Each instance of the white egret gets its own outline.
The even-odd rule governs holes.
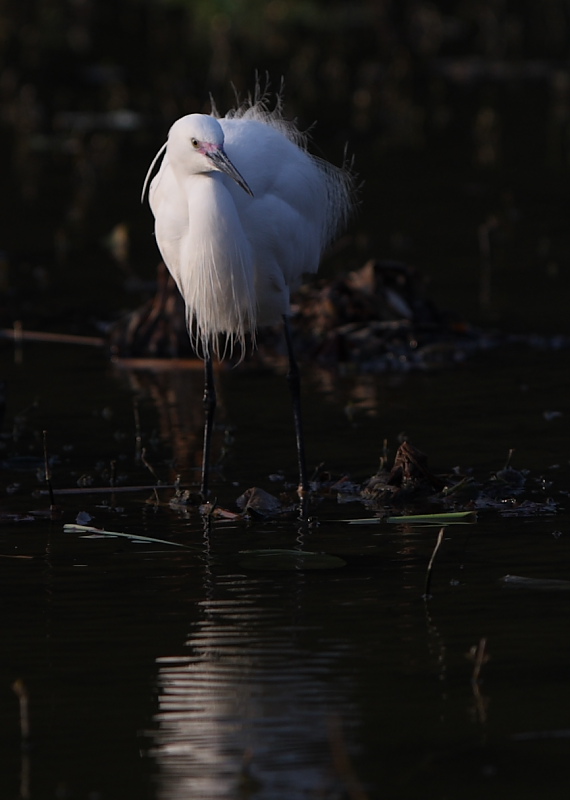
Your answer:
[[[289,329],[290,293],[300,285],[303,274],[316,272],[323,252],[344,225],[352,209],[354,178],[348,168],[338,168],[308,153],[307,138],[293,123],[284,119],[280,94],[274,109],[270,110],[258,87],[254,98],[220,118],[214,108],[211,115],[191,114],[176,120],[169,131],[168,139],[151,164],[143,188],[143,199],[149,178],[161,154],[165,155],[149,189],[149,202],[155,218],[155,231],[158,248],[185,301],[189,334],[205,362],[204,402],[206,411],[201,490],[204,501],[208,498],[209,453],[215,401],[211,354],[222,355],[237,344],[243,349],[247,331],[254,341],[257,327],[283,322],[290,365],[288,379],[292,395],[300,477],[299,496],[306,496],[308,489],[301,418],[299,376]],[[220,351],[220,335],[225,335],[225,347]]]

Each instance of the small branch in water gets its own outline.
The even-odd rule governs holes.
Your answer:
[[[105,346],[106,342],[104,338],[53,333],[51,332],[26,331],[23,330],[21,322],[16,322],[13,329],[0,329],[0,339],[12,339],[17,345],[21,345],[21,341],[36,341],[50,343],[60,343],[101,347]]]
[[[324,461],[321,461],[314,469],[310,479],[310,482],[314,482],[318,480],[319,475],[323,468],[325,463]]]
[[[51,479],[51,471],[50,471],[48,454],[47,445],[47,431],[44,429],[43,434],[44,465],[45,473],[45,479],[50,500],[50,510],[54,510],[55,505],[53,489]]]
[[[142,464],[148,469],[155,479],[157,484],[161,484],[159,478],[156,472],[146,457],[146,448],[143,447],[140,456]],[[159,505],[159,499],[157,491],[156,492],[156,486],[153,488],[155,499],[156,504]]]
[[[141,457],[142,441],[140,421],[140,416],[138,403],[138,399],[135,397],[133,400],[133,409],[135,428],[135,461],[138,462]]]
[[[438,537],[427,568],[424,595],[425,599],[431,597],[430,593],[433,567],[437,553],[443,541],[445,531],[445,527],[442,527],[439,532]]]
[[[474,662],[473,670],[471,678],[471,684],[474,700],[474,710],[478,720],[482,724],[486,722],[487,716],[488,699],[482,694],[480,678],[482,667],[489,661],[489,657],[487,653],[487,641],[486,637],[482,637],[477,645],[470,648],[467,657]]]
[[[160,483],[159,478],[155,470],[146,457],[146,448],[142,447],[141,454],[140,456],[142,464],[146,467],[153,476],[158,484]]]
[[[483,665],[487,663],[489,659],[489,657],[486,652],[486,647],[487,641],[485,637],[482,637],[477,646],[472,647],[469,652],[468,657],[473,660],[474,664],[471,680],[472,685],[478,684],[480,679],[480,675]]]

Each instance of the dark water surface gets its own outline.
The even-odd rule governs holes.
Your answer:
[[[570,591],[542,583],[519,587],[499,580],[508,573],[536,579],[570,580],[569,512],[510,518],[483,511],[475,525],[448,527],[434,567],[431,600],[423,599],[427,567],[438,529],[415,526],[350,527],[338,520],[373,515],[361,505],[326,501],[316,510],[321,526],[301,535],[294,522],[220,523],[206,536],[195,511],[168,507],[169,492],[161,491],[159,504],[151,489],[137,494],[58,494],[62,518],[2,523],[0,531],[2,657],[0,661],[0,798],[255,798],[261,800],[320,798],[567,798],[570,785],[566,761],[570,736]],[[539,502],[552,491],[565,498],[569,483],[568,354],[520,348],[484,354],[452,370],[436,373],[338,378],[326,373],[305,376],[309,461],[360,481],[375,471],[385,437],[392,452],[403,427],[437,473],[462,464],[484,475],[503,466],[509,448],[515,448],[514,467],[530,470]],[[47,430],[55,488],[108,484],[111,460],[121,484],[151,484],[154,478],[136,457],[141,447],[161,480],[192,479],[200,457],[202,380],[200,371],[128,372],[110,365],[105,353],[92,349],[26,343],[19,365],[11,346],[3,344],[0,359],[9,390],[3,442],[3,511],[21,513],[47,508],[47,496],[33,494],[42,487],[42,430]],[[226,507],[251,484],[278,493],[268,476],[281,470],[293,481],[295,462],[287,392],[283,377],[242,368],[220,374],[221,421],[233,431],[228,456],[215,490]],[[241,551],[261,548],[302,549],[340,556],[346,565],[335,570],[254,570]],[[62,532],[83,511],[96,527],[168,540],[186,547]],[[10,686],[20,678],[29,692],[31,744],[21,749],[18,699]],[[475,684],[469,651],[484,639],[488,657]]]

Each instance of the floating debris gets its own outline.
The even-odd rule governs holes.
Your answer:
[[[178,547],[189,547],[182,543],[169,541],[156,538],[121,532],[109,531],[91,526],[70,523],[63,526],[63,533],[70,533],[95,534],[99,536],[127,538],[132,541],[137,542],[160,544]]]
[[[245,514],[253,514],[254,516],[269,517],[281,514],[284,510],[282,503],[279,499],[262,489],[257,487],[252,487],[244,492],[236,501],[237,507]]]
[[[519,503],[512,501],[512,504],[507,506],[503,505],[498,509],[501,516],[508,517],[508,516],[525,517],[535,516],[547,514],[554,514],[558,513],[558,505],[552,498],[548,498],[545,502],[535,502],[528,500],[524,500]]]
[[[34,522],[34,516],[28,513],[8,512],[0,512],[0,524],[8,524]]]
[[[521,576],[507,574],[500,579],[500,583],[507,586],[515,588],[551,592],[565,592],[570,591],[570,580],[532,578]]]
[[[435,475],[428,469],[426,456],[405,440],[397,451],[392,469],[387,471],[383,457],[380,470],[364,484],[361,491],[362,502],[382,512],[380,516],[385,518],[390,508],[399,507],[422,510],[421,506],[456,511],[494,511],[504,517],[528,517],[559,512],[560,502],[556,497],[552,482],[546,482],[543,477],[533,478],[528,470],[516,470],[510,464],[514,450],[510,450],[504,467],[485,478],[477,480],[470,470],[461,470],[458,466],[445,475]],[[542,495],[542,499],[536,499],[536,495]]]
[[[357,519],[343,520],[343,522],[360,525],[377,524],[385,523],[394,524],[413,524],[430,525],[469,524],[477,522],[477,514],[473,511],[466,511],[464,512],[453,512],[443,513],[391,516]]]
[[[566,729],[560,729],[537,731],[532,731],[514,734],[510,737],[512,740],[519,741],[536,741],[554,739],[570,739],[570,728]]]
[[[392,469],[388,472],[385,468],[383,458],[379,470],[364,486],[362,492],[363,498],[377,504],[383,504],[387,502],[408,502],[445,490],[445,482],[429,470],[426,456],[406,439],[399,447],[396,453]]]

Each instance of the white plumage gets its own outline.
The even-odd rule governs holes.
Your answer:
[[[283,119],[280,98],[271,112],[258,92],[256,98],[220,118],[216,115],[193,114],[180,118],[171,127],[167,141],[152,164],[144,187],[161,152],[165,153],[160,169],[150,185],[149,200],[155,219],[156,240],[165,263],[175,279],[186,304],[189,329],[195,345],[200,344],[205,354],[217,350],[218,334],[226,334],[231,347],[236,342],[243,345],[246,332],[275,323],[289,313],[291,292],[300,285],[303,274],[316,272],[323,252],[346,221],[352,206],[353,179],[350,171],[330,164],[307,153],[307,139],[292,122]]]

